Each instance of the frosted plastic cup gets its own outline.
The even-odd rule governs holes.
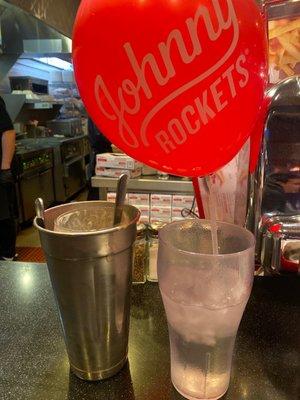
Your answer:
[[[223,396],[229,386],[232,358],[237,331],[252,288],[254,272],[254,252],[255,240],[253,235],[245,229],[228,223],[217,223],[217,231],[219,255],[212,255],[211,222],[204,220],[186,220],[169,224],[159,232],[158,269],[159,285],[168,322],[171,359],[171,378],[174,386],[178,392],[186,398],[192,400],[217,399]]]

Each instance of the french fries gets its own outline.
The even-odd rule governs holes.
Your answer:
[[[300,62],[300,18],[299,18],[288,20],[290,19],[282,19],[269,22],[269,37],[270,41],[269,50],[269,54],[270,68],[278,72],[278,80],[280,73],[283,77],[296,75],[296,68],[300,68],[300,65],[296,65]]]

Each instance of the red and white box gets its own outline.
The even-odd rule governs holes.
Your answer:
[[[114,178],[118,178],[120,175],[125,174],[130,178],[136,178],[141,176],[141,168],[138,168],[134,170],[124,169],[107,168],[96,166],[95,172],[96,176],[109,177]]]
[[[176,208],[177,208],[181,207],[182,209],[185,208],[191,208],[193,204],[194,198],[192,195],[173,195],[172,202],[172,206]]]
[[[116,201],[116,193],[114,192],[108,192],[107,195],[107,201],[110,202],[115,203]],[[128,194],[126,194],[125,201],[126,204],[128,204]]]
[[[172,201],[172,195],[158,194],[153,193],[152,195],[151,193],[151,207],[155,207],[159,206],[168,207],[171,209]]]
[[[172,212],[171,207],[159,206],[153,206],[152,204],[151,208],[151,212],[150,217],[151,223],[156,222],[171,222],[171,220]]]
[[[174,207],[173,205],[172,210],[172,221],[179,220],[181,220],[185,218],[182,215],[182,211],[183,207]]]
[[[108,192],[107,195],[107,201],[110,202],[115,203],[116,199],[116,193],[114,192]]]
[[[149,223],[150,219],[150,209],[149,205],[141,205],[131,204],[134,206],[139,209],[141,213],[140,222],[147,223]]]
[[[98,154],[96,158],[96,163],[97,167],[106,168],[112,168],[130,170],[137,170],[142,168],[142,164],[139,162],[128,156],[124,154],[110,153],[105,153],[103,154]]]
[[[137,193],[129,193],[129,204],[134,205],[144,205],[149,207],[150,205],[150,196],[149,194]]]

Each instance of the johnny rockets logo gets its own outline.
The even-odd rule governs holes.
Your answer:
[[[196,135],[200,130],[201,126],[205,126],[220,112],[227,107],[231,99],[235,98],[239,89],[247,85],[250,76],[245,66],[247,52],[238,56],[226,70],[214,82],[195,98],[191,98],[188,104],[182,108],[180,114],[170,120],[164,129],[154,132],[148,128],[152,120],[159,115],[162,110],[185,92],[198,85],[223,67],[235,51],[239,40],[239,27],[238,20],[232,0],[226,0],[226,10],[222,10],[218,0],[212,0],[213,11],[216,15],[211,15],[209,9],[203,5],[199,6],[194,15],[185,20],[184,28],[193,47],[185,43],[183,32],[176,28],[170,32],[165,42],[158,43],[159,56],[163,62],[163,68],[159,68],[159,64],[153,53],[147,53],[139,63],[132,44],[128,42],[123,45],[124,51],[136,79],[132,80],[125,77],[116,93],[112,93],[100,74],[95,79],[95,95],[98,106],[104,116],[110,120],[116,122],[120,136],[125,143],[132,148],[137,148],[141,146],[149,146],[149,140],[155,140],[165,154],[169,154],[188,139],[188,135]],[[142,121],[138,132],[134,132],[127,119],[138,114],[144,106],[142,100],[153,98],[155,90],[149,83],[149,73],[153,74],[155,85],[164,86],[176,78],[176,68],[172,51],[177,51],[183,64],[187,65],[197,61],[201,57],[208,56],[210,49],[205,47],[198,33],[200,23],[204,27],[210,42],[221,40],[222,34],[226,31],[232,32],[232,38],[219,60],[204,71],[171,92],[157,103],[146,115]],[[228,85],[230,96],[224,99],[220,87],[224,82]],[[209,96],[212,100],[209,105]],[[217,19],[217,24],[213,22]]]

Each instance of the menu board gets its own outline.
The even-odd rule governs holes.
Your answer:
[[[300,74],[300,1],[272,1],[267,7],[269,38],[269,45],[270,83],[276,83],[281,80],[288,77]]]

